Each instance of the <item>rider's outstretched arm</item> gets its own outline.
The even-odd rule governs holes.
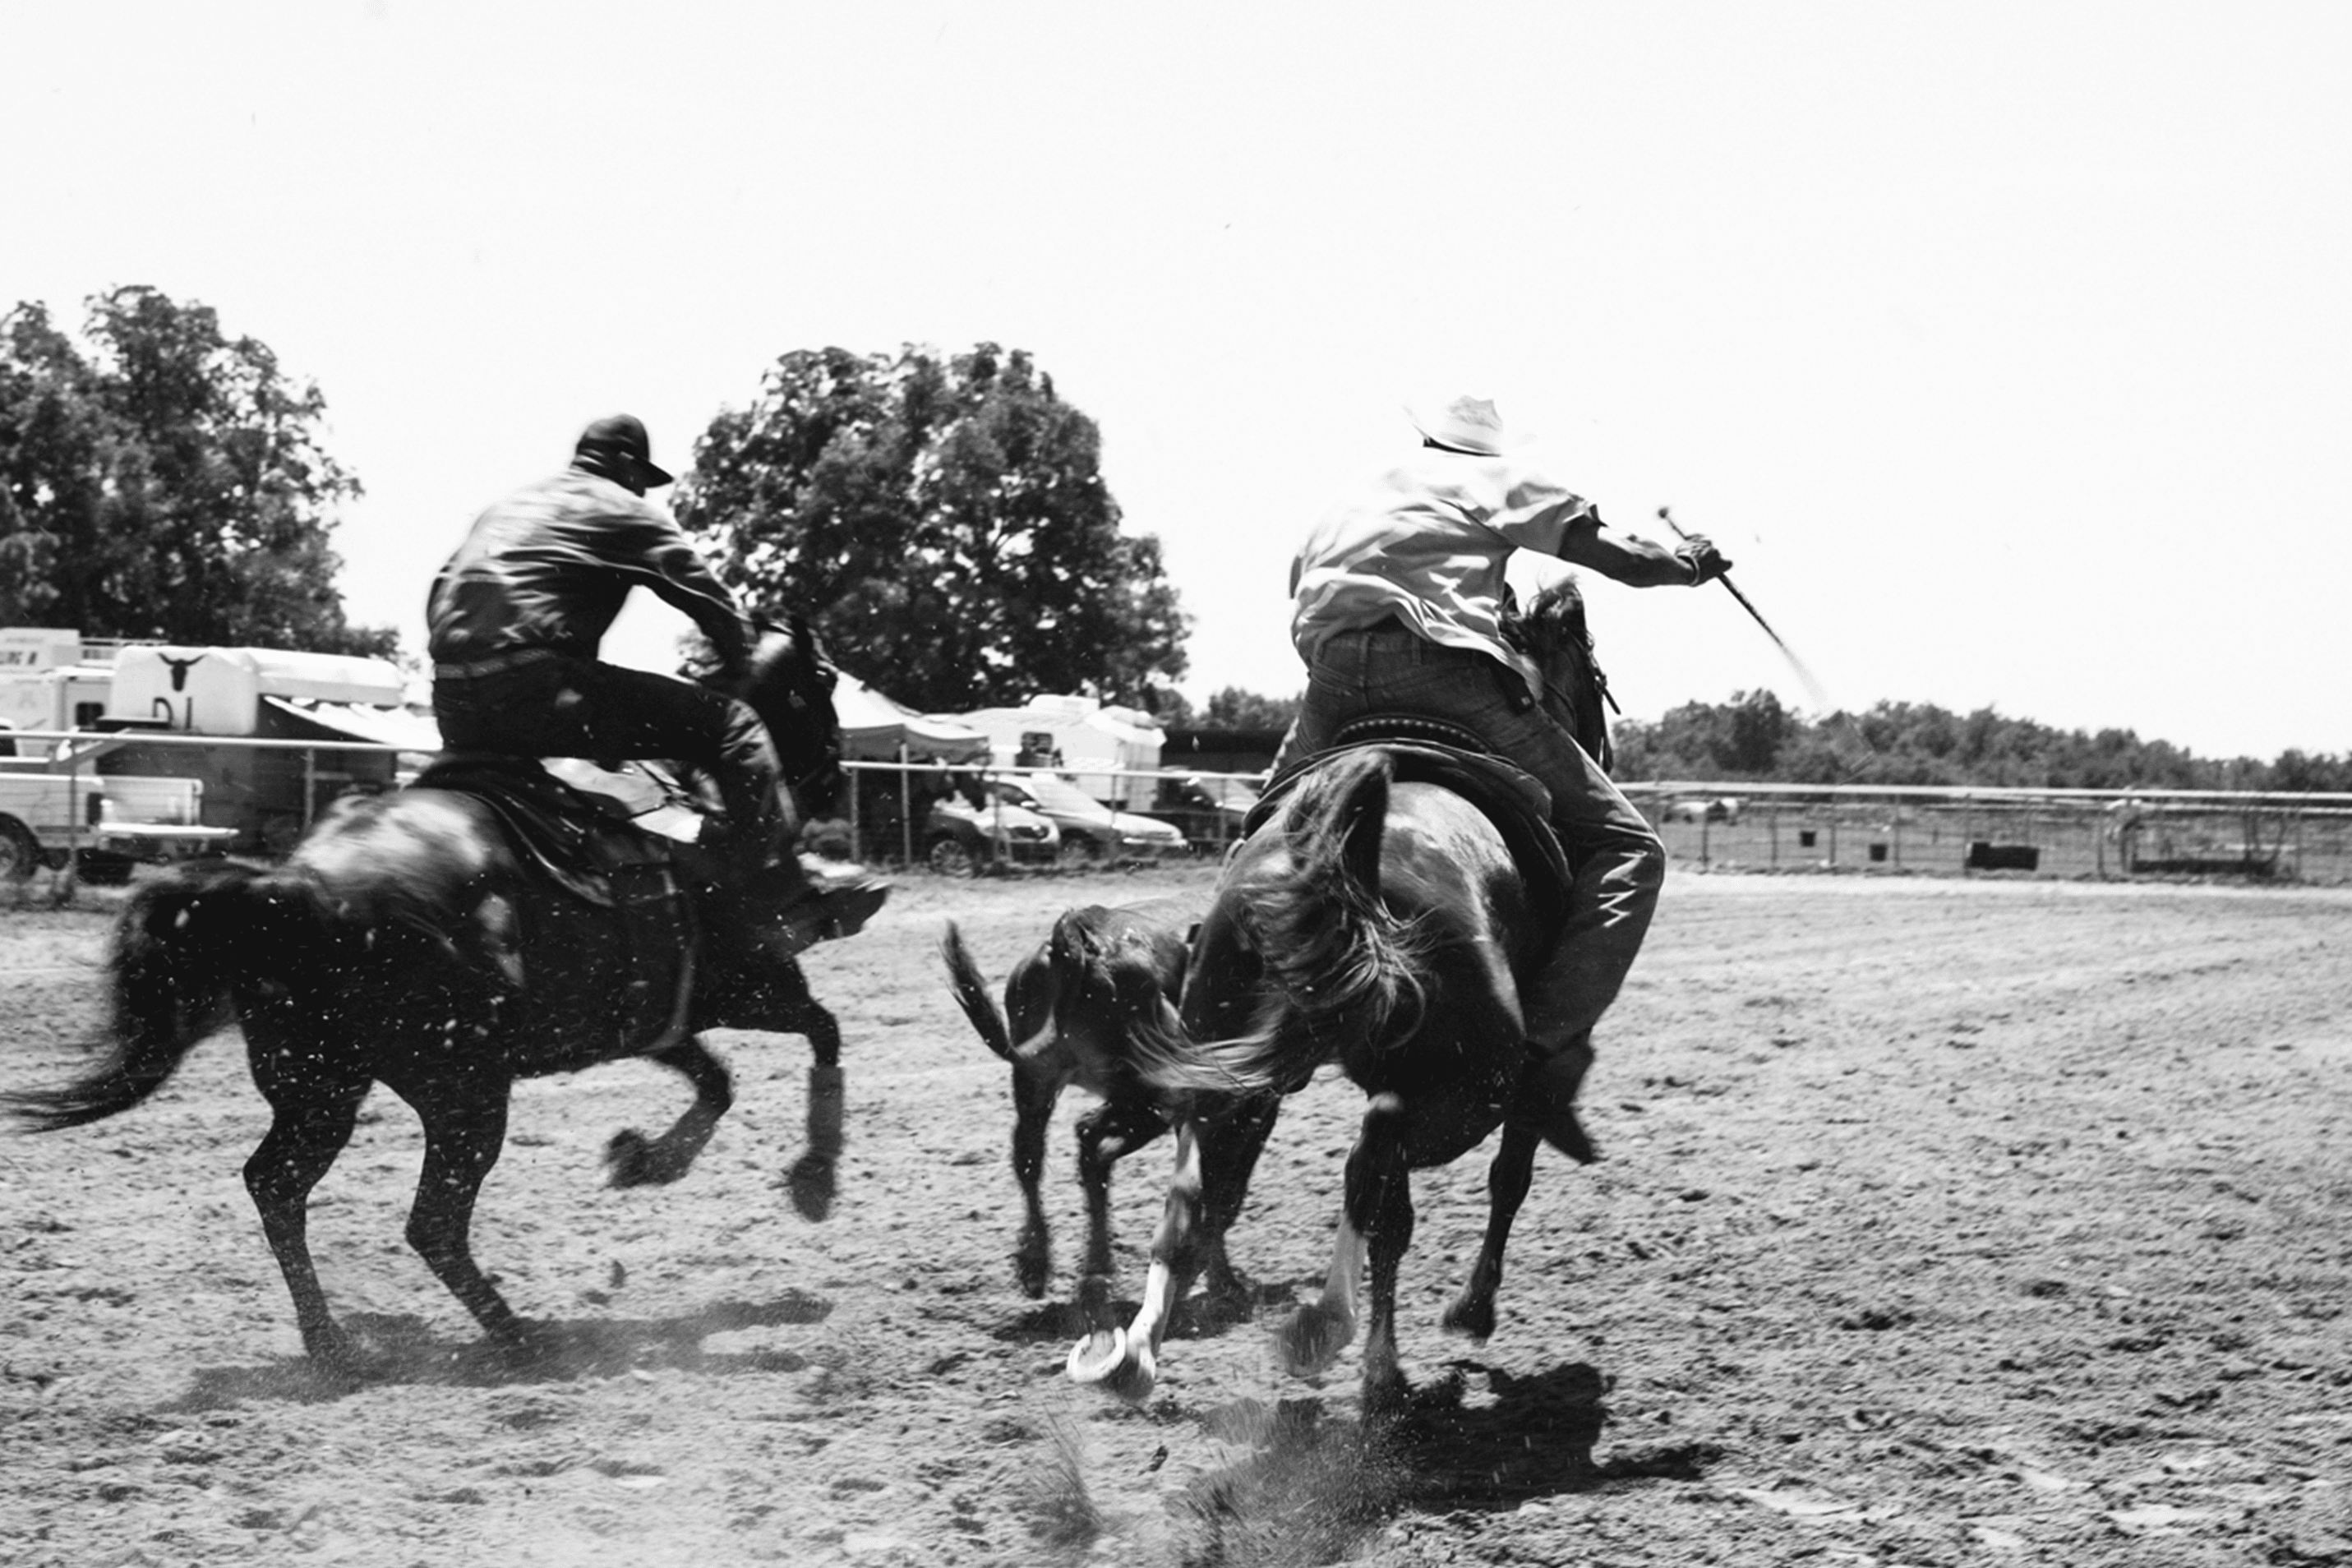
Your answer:
[[[1560,559],[1592,569],[1632,586],[1695,585],[1722,574],[1731,565],[1707,540],[1696,534],[1673,550],[1634,534],[1616,531],[1592,514],[1567,535],[1558,553]]]

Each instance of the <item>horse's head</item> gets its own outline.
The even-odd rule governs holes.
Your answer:
[[[1581,591],[1573,576],[1566,576],[1541,590],[1523,610],[1515,608],[1506,614],[1505,640],[1537,664],[1545,682],[1545,709],[1605,771],[1612,760],[1605,710],[1608,685],[1596,662]]]
[[[840,731],[833,702],[838,675],[803,616],[794,613],[784,626],[762,624],[740,678],[712,683],[753,708],[763,721],[777,749],[786,780],[805,816],[824,816],[830,810],[845,784]]]

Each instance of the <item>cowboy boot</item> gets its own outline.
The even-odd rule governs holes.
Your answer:
[[[1595,1058],[1589,1029],[1564,1043],[1528,1040],[1526,1058],[1508,1114],[1509,1121],[1532,1127],[1553,1147],[1581,1164],[1594,1163],[1600,1156],[1576,1112],[1576,1102],[1582,1080]]]
[[[887,899],[890,884],[859,866],[797,853],[792,818],[780,803],[761,799],[758,810],[743,817],[714,813],[705,823],[697,847],[725,894],[727,923],[735,929],[719,934],[768,962],[786,962],[816,942],[858,932]]]
[[[890,888],[887,881],[855,868],[821,884],[814,879],[799,857],[786,850],[750,875],[741,889],[740,899],[750,942],[771,961],[789,960],[817,942],[845,937],[859,931],[887,900]]]

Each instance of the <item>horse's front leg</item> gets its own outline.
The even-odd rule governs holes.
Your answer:
[[[787,1171],[786,1184],[795,1209],[808,1219],[822,1220],[829,1216],[837,1191],[839,1163],[845,1144],[845,1081],[840,1063],[842,1035],[835,1015],[814,998],[799,963],[788,963],[779,988],[788,1007],[787,1020],[779,1026],[782,1032],[801,1032],[812,1047],[814,1059],[806,1076],[805,1150]]]
[[[1072,1381],[1102,1385],[1133,1404],[1147,1399],[1156,1383],[1156,1355],[1173,1312],[1198,1269],[1202,1192],[1200,1129],[1190,1118],[1176,1123],[1177,1158],[1141,1300],[1136,1316],[1125,1331],[1112,1330],[1108,1344],[1098,1344],[1092,1336],[1074,1345],[1066,1369]]]
[[[785,1184],[796,1211],[812,1221],[828,1218],[838,1188],[838,1166],[845,1141],[845,1079],[837,1060],[829,1064],[821,1059],[812,1064],[807,1072],[807,1099],[804,1115],[806,1147],[786,1173]]]
[[[1371,1102],[1345,1170],[1341,1214],[1337,1226],[1332,1256],[1319,1299],[1298,1309],[1276,1330],[1276,1343],[1287,1373],[1307,1378],[1327,1371],[1353,1339],[1362,1310],[1363,1268],[1367,1243],[1377,1225],[1390,1166],[1401,1181],[1405,1159],[1401,1102],[1392,1095],[1381,1095]]]
[[[1488,1171],[1490,1214],[1480,1254],[1459,1296],[1443,1316],[1443,1328],[1482,1342],[1492,1335],[1496,1322],[1496,1296],[1503,1277],[1505,1251],[1514,1220],[1531,1185],[1533,1162],[1540,1136],[1531,1128],[1506,1123],[1499,1150]]]
[[[1166,1121],[1153,1107],[1142,1101],[1104,1102],[1080,1119],[1076,1130],[1079,1174],[1087,1206],[1088,1234],[1085,1259],[1078,1284],[1077,1300],[1087,1327],[1090,1343],[1107,1345],[1115,1332],[1111,1295],[1116,1275],[1111,1239],[1110,1180],[1116,1162],[1160,1137],[1167,1130]]]
[[[1368,1419],[1393,1415],[1403,1406],[1410,1388],[1399,1363],[1396,1346],[1395,1307],[1399,1271],[1415,1225],[1411,1195],[1406,1114],[1402,1100],[1392,1094],[1381,1094],[1373,1100],[1347,1177],[1349,1206],[1367,1233],[1370,1268],[1370,1300],[1363,1356],[1360,1410]]]
[[[806,1148],[786,1172],[784,1183],[795,1210],[812,1221],[828,1218],[837,1193],[839,1163],[844,1147],[845,1083],[840,1064],[842,1035],[836,1016],[815,999],[797,961],[762,959],[717,963],[696,999],[694,1028],[729,1027],[803,1035],[814,1057],[807,1074]]]
[[[668,1131],[654,1141],[630,1128],[614,1134],[605,1152],[612,1185],[622,1187],[675,1183],[687,1173],[732,1102],[731,1082],[726,1067],[693,1035],[677,1044],[647,1058],[682,1074],[694,1090],[694,1100]]]
[[[484,1073],[401,1089],[423,1124],[426,1143],[416,1194],[406,1228],[406,1239],[433,1272],[489,1333],[516,1345],[527,1340],[529,1324],[514,1312],[470,1257],[470,1221],[480,1186],[503,1151],[511,1087],[504,1076]]]

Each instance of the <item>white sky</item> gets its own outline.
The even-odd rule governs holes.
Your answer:
[[[76,327],[86,295],[135,282],[208,304],[328,397],[331,447],[368,486],[338,536],[351,611],[420,647],[425,585],[482,503],[564,461],[579,426],[615,408],[639,413],[672,468],[720,406],[748,403],[772,360],[794,347],[1021,346],[1103,427],[1106,474],[1133,529],[1156,533],[1195,626],[1187,689],[1296,690],[1284,585],[1289,552],[1338,481],[1411,445],[1400,399],[1461,389],[1495,396],[1614,523],[1655,535],[1660,503],[1737,558],[1736,579],[1843,705],[1905,699],[2171,740],[2210,756],[2352,750],[2340,603],[2352,571],[2343,462],[2352,405],[2352,5],[2271,4],[1118,4],[39,5],[0,0],[0,137],[12,151],[0,214],[0,306],[34,299]],[[1727,595],[1597,585],[1586,575],[1602,658],[1631,715],[1764,686],[1809,710],[1807,690]],[[683,622],[649,601],[607,650],[660,668]]]

